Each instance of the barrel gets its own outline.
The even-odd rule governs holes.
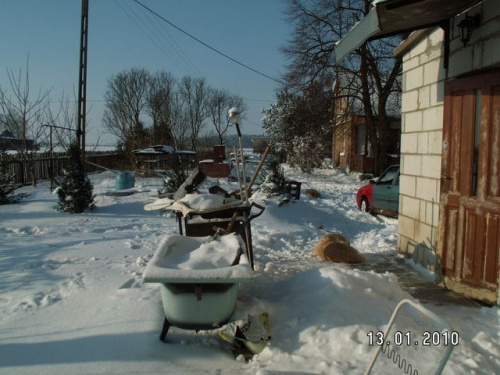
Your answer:
[[[135,180],[134,176],[131,172],[127,172],[126,171],[122,172],[119,172],[116,177],[115,186],[116,190],[121,190],[133,188],[135,184]]]

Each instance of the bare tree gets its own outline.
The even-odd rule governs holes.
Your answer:
[[[211,153],[214,145],[216,144],[217,135],[215,131],[212,128],[211,130],[207,130],[202,134],[199,136],[198,145],[198,152],[207,152]]]
[[[9,81],[11,91],[0,90],[0,109],[4,126],[20,143],[15,145],[15,147],[21,156],[30,173],[33,186],[37,184],[35,169],[35,165],[36,151],[39,145],[45,141],[48,133],[45,126],[50,99],[50,90],[43,91],[39,90],[37,94],[32,96],[30,85],[29,70],[29,58],[28,58],[24,75],[21,68],[16,76],[12,70],[7,69],[7,74]]]
[[[210,94],[208,110],[211,121],[215,128],[220,145],[225,144],[225,135],[230,125],[228,110],[232,107],[236,107],[240,109],[240,113],[243,114],[246,108],[242,98],[235,95],[231,95],[227,90],[213,89]]]
[[[52,125],[52,143],[53,147],[59,147],[67,151],[71,143],[75,141],[77,125],[77,100],[75,92],[73,95],[73,99],[70,99],[69,95],[63,92],[57,106],[54,111],[53,106],[48,109],[48,125]]]
[[[179,91],[184,103],[186,112],[186,116],[190,129],[190,138],[192,150],[196,151],[198,141],[198,137],[204,125],[205,121],[208,117],[208,104],[210,89],[204,78],[193,78],[185,75],[180,82]]]
[[[150,80],[150,84],[147,101],[147,111],[152,120],[152,132],[153,142],[159,144],[169,144],[173,142],[173,109],[173,98],[175,94],[177,80],[169,73],[164,71],[162,72],[157,72]]]
[[[162,71],[152,75],[143,69],[132,69],[115,75],[108,80],[108,88],[105,94],[106,106],[103,118],[106,128],[119,139],[119,143],[128,151],[145,146],[147,142],[172,144],[178,149],[197,149],[199,137],[205,126],[208,119],[212,121],[222,144],[229,125],[227,112],[230,107],[237,106],[244,112],[246,108],[242,98],[231,94],[224,90],[212,90],[204,78],[185,76],[179,81],[170,73]]]
[[[134,149],[144,146],[147,141],[147,131],[142,118],[146,113],[150,79],[150,74],[144,69],[133,69],[120,73],[108,80],[108,87],[105,93],[106,108],[104,114],[103,121],[106,128],[113,134],[118,137],[119,141],[126,151],[129,153]]]
[[[171,118],[172,132],[174,140],[174,144],[176,149],[185,149],[189,147],[188,144],[191,138],[190,134],[191,130],[189,122],[187,116],[187,112],[185,104],[180,93],[181,92],[176,91],[172,97]]]
[[[293,37],[283,51],[291,59],[285,79],[290,89],[296,89],[315,81],[327,82],[333,86],[333,81],[342,82],[342,90],[337,90],[335,101],[342,100],[349,104],[350,110],[354,112],[356,104],[360,104],[362,115],[366,116],[366,122],[369,139],[375,158],[376,172],[380,172],[384,165],[389,146],[389,125],[391,117],[387,109],[395,92],[400,92],[398,77],[402,58],[394,58],[392,52],[395,47],[401,41],[401,37],[393,37],[365,43],[353,53],[344,59],[341,64],[336,64],[334,59],[335,43],[348,33],[354,24],[362,19],[370,10],[372,0],[288,0],[287,18],[294,26]],[[334,124],[337,114],[334,109]]]

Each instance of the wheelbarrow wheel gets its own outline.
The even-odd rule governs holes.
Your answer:
[[[169,321],[168,321],[166,317],[165,317],[162,329],[160,336],[160,340],[165,343],[166,343],[166,336],[171,325]]]

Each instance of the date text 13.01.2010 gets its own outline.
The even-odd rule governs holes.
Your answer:
[[[368,339],[368,345],[373,346],[391,345],[400,346],[450,346],[448,345],[457,346],[460,342],[460,336],[458,332],[454,331],[445,331],[441,332],[437,331],[424,331],[423,333],[419,334],[409,331],[395,331],[392,337],[385,337],[385,333],[382,331],[371,331],[367,333]]]

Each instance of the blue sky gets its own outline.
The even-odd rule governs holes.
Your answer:
[[[242,123],[242,132],[248,134],[261,134],[261,107],[267,107],[274,102],[277,83],[254,73],[226,59],[201,45],[165,23],[160,22],[132,0],[90,0],[89,10],[88,65],[87,107],[91,110],[88,116],[90,132],[88,136],[89,144],[97,138],[97,134],[107,132],[100,126],[104,107],[103,97],[107,79],[116,73],[135,67],[151,71],[166,70],[179,78],[185,75],[205,77],[211,86],[227,90],[244,98],[249,109],[246,121]],[[17,71],[25,68],[28,55],[31,90],[35,93],[40,89],[51,89],[51,97],[54,102],[60,99],[63,92],[73,96],[78,81],[79,39],[81,8],[81,0],[1,0],[0,6],[0,87],[9,90],[6,69]],[[267,75],[278,78],[284,72],[286,60],[280,50],[289,38],[291,29],[284,19],[285,2],[279,0],[139,0],[176,25],[220,51]],[[114,138],[105,133],[101,139],[101,143],[113,142]]]

